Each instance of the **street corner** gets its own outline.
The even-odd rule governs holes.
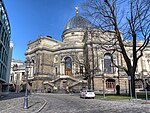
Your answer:
[[[32,95],[28,97],[28,104],[27,109],[24,109],[24,97],[22,97],[16,100],[18,101],[16,101],[13,99],[11,103],[11,106],[6,108],[7,109],[2,109],[0,113],[11,113],[9,112],[18,113],[37,113],[41,111],[43,109],[47,102],[44,98],[33,95]],[[6,101],[5,104],[7,105],[11,102]]]
[[[37,113],[41,111],[47,103],[47,102],[44,98],[37,96],[33,95],[29,97],[29,104],[28,109],[24,109],[24,111],[31,113],[32,112],[33,113]]]

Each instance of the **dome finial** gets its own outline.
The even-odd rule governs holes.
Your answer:
[[[79,6],[75,7],[76,11],[76,16],[78,16],[78,7]]]

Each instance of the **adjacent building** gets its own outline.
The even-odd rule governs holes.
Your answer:
[[[86,69],[90,69],[89,73],[93,78],[91,82],[95,90],[100,91],[104,90],[107,91],[115,92],[116,85],[120,85],[121,91],[126,92],[128,91],[128,77],[125,72],[114,67],[111,61],[111,57],[117,65],[118,64],[122,65],[126,65],[121,54],[116,52],[112,57],[111,51],[107,51],[103,49],[101,45],[106,44],[105,39],[110,38],[115,36],[112,32],[106,31],[104,35],[100,29],[96,29],[92,23],[78,14],[78,9],[76,15],[71,18],[66,24],[64,30],[62,34],[62,41],[56,40],[50,36],[39,36],[37,40],[28,43],[28,47],[25,54],[27,59],[34,60],[34,64],[31,67],[31,72],[29,76],[31,78],[29,82],[31,87],[32,87],[32,91],[39,92],[77,92],[81,90],[87,88]],[[150,74],[150,61],[149,57],[150,53],[150,48],[149,44],[147,48],[144,52],[144,56],[139,60],[137,69],[136,74],[136,81],[137,79],[136,85],[138,89],[145,89],[145,80]],[[126,45],[128,46],[128,53],[132,55],[131,52],[130,45]],[[111,43],[107,43],[107,47],[111,45]],[[98,38],[101,36],[103,38]],[[140,44],[140,40],[138,43]]]
[[[10,45],[10,40],[11,34],[10,25],[7,13],[3,3],[2,0],[0,0],[0,95],[2,91],[3,92],[7,92],[8,90],[9,74],[8,74],[9,72],[8,71],[10,70],[9,65],[10,63],[8,62],[11,62],[11,59],[8,58],[12,56],[12,54],[13,53],[9,52],[9,50],[11,51],[13,49],[13,44],[11,43]]]
[[[9,91],[18,92],[22,91],[24,87],[23,88],[24,84],[23,82],[25,79],[25,71],[26,67],[24,61],[13,59],[12,58],[11,65],[11,69],[10,73],[9,86],[10,86]]]

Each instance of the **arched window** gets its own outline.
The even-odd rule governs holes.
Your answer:
[[[65,60],[65,75],[72,75],[72,61],[70,57],[66,57]]]
[[[112,55],[110,54],[105,54],[104,57],[104,72],[107,73],[113,73],[113,69],[111,59]]]
[[[141,79],[136,79],[135,82],[135,88],[137,89],[141,89],[142,90],[144,88],[143,83]]]
[[[115,87],[115,80],[113,79],[107,79],[106,82],[106,89],[114,89]]]

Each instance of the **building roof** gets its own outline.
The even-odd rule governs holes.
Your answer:
[[[64,31],[69,29],[78,28],[85,28],[92,27],[93,26],[91,22],[88,20],[82,17],[82,16],[77,15],[73,17],[66,23],[64,30]]]
[[[23,62],[25,61],[19,60],[12,58],[12,62],[24,63]]]

